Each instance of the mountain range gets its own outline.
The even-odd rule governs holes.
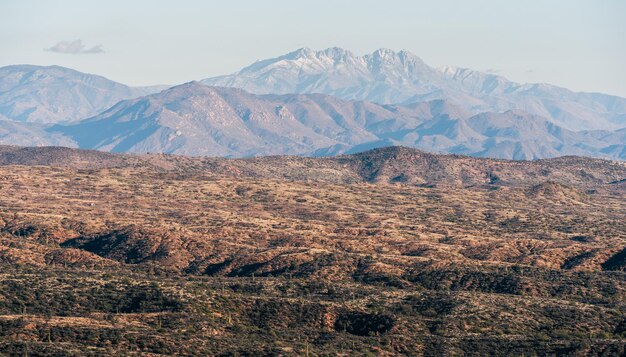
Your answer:
[[[121,100],[137,97],[153,93],[166,88],[166,86],[140,87],[130,87],[96,75],[82,73],[74,70],[58,66],[50,66],[46,67],[29,65],[15,65],[0,68],[0,118],[4,117],[15,121],[24,122],[49,123],[70,122],[90,117],[108,108]]]
[[[626,127],[626,99],[598,93],[576,93],[563,88],[546,84],[521,84],[510,81],[503,77],[462,68],[448,66],[440,68],[434,68],[427,65],[417,56],[407,51],[395,52],[384,48],[361,57],[339,47],[318,51],[303,48],[280,57],[256,62],[234,74],[206,79],[202,81],[206,85],[236,87],[256,94],[322,93],[352,100],[367,100],[383,104],[420,102],[436,99],[446,99],[454,102],[475,114],[482,112],[501,111],[516,109],[542,116],[570,130],[616,129]]]
[[[357,56],[346,50],[332,48],[321,51],[301,49],[283,56],[257,62],[234,74],[175,86],[131,87],[100,77],[56,66],[44,67],[23,65],[0,68],[0,144],[35,146],[54,145],[119,152],[153,153],[171,153],[198,156],[244,157],[266,155],[293,155],[324,156],[358,152],[377,147],[403,145],[428,151],[511,159],[537,159],[568,155],[588,156],[626,160],[626,99],[597,93],[578,93],[546,84],[518,84],[496,75],[452,67],[432,68],[410,52],[381,49],[365,56]]]
[[[149,96],[123,101],[95,117],[73,124],[52,126],[47,132],[74,140],[76,147],[117,152],[161,152],[185,155],[240,157],[281,154],[323,156],[350,153],[383,146],[403,145],[431,151],[501,158],[528,159],[573,155],[625,158],[624,131],[615,132],[574,132],[560,127],[541,117],[514,110],[501,113],[485,113],[474,115],[445,100],[436,100],[409,105],[382,105],[365,101],[349,101],[321,94],[257,95],[233,88],[209,87],[196,82],[190,82]]]

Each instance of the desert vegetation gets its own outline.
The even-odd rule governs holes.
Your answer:
[[[626,353],[626,211],[624,182],[626,166],[621,163],[575,157],[531,162],[521,162],[432,155],[401,148],[382,149],[352,156],[323,159],[278,157],[238,160],[181,157],[164,155],[127,156],[58,149],[1,149],[0,160],[0,351],[8,355],[173,355],[620,355]]]

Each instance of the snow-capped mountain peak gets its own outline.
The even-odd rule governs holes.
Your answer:
[[[241,88],[256,94],[322,93],[352,100],[367,100],[384,104],[407,103],[440,99],[450,99],[473,113],[487,112],[501,112],[512,109],[520,109],[533,114],[542,116],[561,126],[571,130],[616,129],[626,127],[626,99],[597,93],[577,93],[551,85],[519,84],[500,76],[460,67],[446,66],[437,69],[427,65],[417,56],[407,50],[397,51],[382,48],[363,56],[357,56],[342,48],[331,48],[319,51],[304,48],[283,56],[258,62],[234,74],[202,80],[203,84]]]

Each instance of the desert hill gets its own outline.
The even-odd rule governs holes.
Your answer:
[[[273,156],[245,159],[203,158],[156,154],[144,155],[118,154],[58,147],[28,147],[0,146],[0,165],[52,166],[76,169],[114,167],[140,167],[183,173],[201,173],[266,178],[337,183],[362,182],[401,183],[417,185],[433,185],[466,186],[486,184],[503,185],[530,185],[553,181],[575,186],[598,185],[609,183],[616,185],[626,176],[626,163],[574,156],[532,161],[516,161],[469,157],[457,155],[433,154],[405,147],[390,147],[375,149],[358,154],[319,158],[288,156]]]
[[[0,350],[11,354],[70,355],[119,353],[165,355],[181,352],[192,355],[366,354],[407,355],[494,354],[498,355],[543,354],[622,355],[626,347],[626,263],[626,192],[619,186],[626,176],[623,163],[576,157],[534,161],[510,161],[430,154],[397,146],[331,158],[269,157],[246,159],[201,158],[170,155],[126,155],[58,148],[0,147],[0,268]]]

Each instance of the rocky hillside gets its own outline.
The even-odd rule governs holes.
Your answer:
[[[570,155],[626,160],[624,99],[598,94],[575,93],[546,85],[520,85],[495,76],[456,68],[433,69],[406,51],[379,50],[362,58],[342,49],[335,48],[317,52],[305,49],[274,59],[258,62],[234,75],[207,80],[201,83],[220,86],[211,88],[194,81],[167,89],[162,86],[134,88],[101,77],[56,66],[48,67],[21,65],[0,68],[0,122],[5,123],[0,131],[0,144],[29,146],[56,145],[117,152],[160,153],[201,156],[245,157],[271,155],[327,156],[355,153],[379,147],[403,145],[428,151],[497,158],[523,160],[548,158]]]
[[[484,185],[511,186],[526,186],[552,181],[578,187],[586,187],[620,182],[626,178],[626,163],[580,157],[564,157],[544,160],[526,161],[501,160],[452,155],[432,154],[405,147],[389,147],[376,149],[357,154],[320,158],[312,158],[292,156],[273,156],[243,159],[208,158],[158,154],[142,155],[114,154],[96,151],[72,149],[59,147],[28,147],[0,146],[0,165],[49,166],[77,169],[112,167],[152,169],[187,174],[218,174],[230,177],[242,177],[272,179],[284,179],[296,181],[316,181],[330,183],[393,183],[413,185],[466,186]]]
[[[545,118],[519,111],[509,111],[502,113],[483,113],[474,115],[445,99],[407,105],[381,105],[365,101],[348,101],[321,94],[279,95],[256,95],[237,89],[205,86],[193,81],[152,95],[122,102],[94,117],[74,124],[53,126],[48,132],[66,138],[81,148],[117,152],[152,153],[170,153],[183,155],[241,157],[272,155],[290,155],[323,156],[357,152],[376,147],[402,145],[433,152],[444,152],[468,155],[523,160],[575,155],[625,159],[626,147],[620,132],[599,131],[587,132],[574,132],[554,124]]]

